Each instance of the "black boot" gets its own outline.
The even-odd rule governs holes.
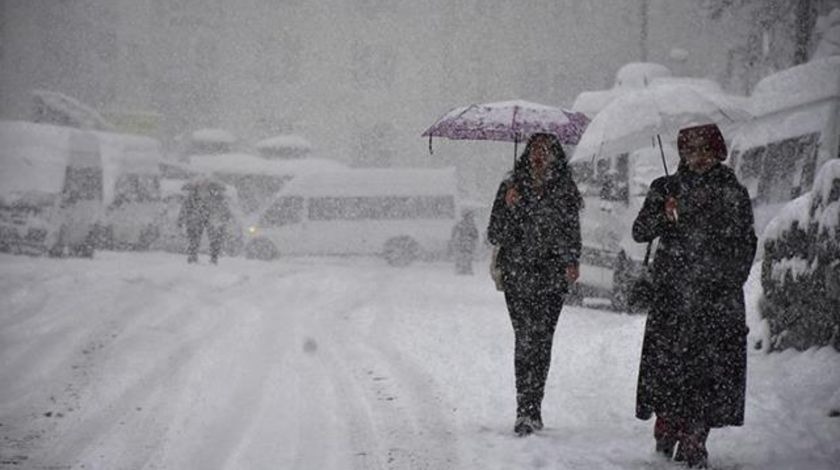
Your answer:
[[[531,434],[535,431],[534,421],[529,417],[521,417],[516,420],[514,427],[514,432],[517,436],[522,437],[527,436]]]

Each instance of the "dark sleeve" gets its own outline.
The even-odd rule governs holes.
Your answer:
[[[574,197],[570,197],[567,201],[564,201],[564,207],[565,223],[562,225],[563,229],[563,236],[566,241],[566,248],[561,255],[561,261],[566,265],[578,265],[582,247],[580,221],[580,203],[578,198]]]
[[[632,235],[635,242],[642,243],[647,243],[664,234],[670,223],[667,219],[664,209],[666,194],[665,188],[667,180],[664,178],[657,178],[652,183],[642,207],[633,224],[632,229]]]
[[[510,231],[509,210],[506,205],[505,200],[505,195],[510,184],[510,180],[506,180],[501,183],[494,201],[491,211],[489,224],[487,232],[487,238],[490,243],[496,246],[502,246],[510,237]]]
[[[728,226],[724,230],[724,241],[719,247],[721,264],[724,268],[721,274],[725,276],[724,281],[728,284],[742,286],[746,281],[753,263],[757,246],[757,237],[755,233],[753,212],[748,192],[743,186],[739,185],[734,188],[728,189],[724,196],[727,206],[731,208],[731,215],[726,222]]]

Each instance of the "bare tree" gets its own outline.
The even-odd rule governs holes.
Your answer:
[[[775,63],[776,66],[787,66],[801,64],[808,60],[812,37],[819,9],[830,3],[837,3],[830,0],[704,0],[704,6],[712,19],[720,19],[725,12],[739,10],[752,16],[753,20],[748,34],[747,47],[758,47],[766,48],[766,36],[771,31],[792,43],[792,54],[788,57],[780,58],[782,63]],[[750,51],[750,55],[757,51]]]

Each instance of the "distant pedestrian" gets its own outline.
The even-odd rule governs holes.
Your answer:
[[[478,230],[475,224],[473,211],[469,210],[463,210],[461,219],[453,228],[450,241],[451,250],[455,260],[455,265],[456,273],[462,275],[473,275],[472,263],[479,236]]]
[[[555,136],[548,134],[536,134],[530,138],[512,173],[501,183],[492,209],[488,231],[488,239],[498,251],[495,259],[515,337],[514,365],[516,380],[517,413],[513,431],[522,437],[542,428],[541,405],[550,364],[553,336],[569,286],[577,280],[579,274],[578,261],[581,249],[579,212],[582,207],[582,199],[570,173],[562,147]]]
[[[756,248],[752,209],[748,192],[738,181],[733,171],[721,163],[726,157],[726,145],[716,125],[707,125],[683,129],[679,132],[678,145],[681,162],[676,174],[653,181],[643,206],[633,225],[633,239],[646,243],[659,237],[659,245],[654,257],[652,274],[657,293],[646,321],[637,389],[636,417],[645,420],[656,414],[654,429],[657,451],[670,458],[685,461],[690,468],[706,468],[708,455],[706,441],[711,428],[743,425],[746,379],[746,327],[743,288],[749,274]]]
[[[186,229],[188,244],[187,249],[188,263],[196,263],[198,259],[198,251],[203,233],[207,231],[211,263],[217,264],[225,234],[225,227],[233,216],[224,198],[224,186],[214,181],[203,179],[185,185],[187,194],[178,217],[178,226]]]

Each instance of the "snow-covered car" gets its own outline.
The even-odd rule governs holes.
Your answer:
[[[760,304],[760,313],[769,325],[769,349],[776,350],[791,347],[806,349],[812,346],[832,345],[840,351],[840,158],[824,164],[815,180],[813,190],[786,204],[769,223],[763,232],[760,247],[763,251],[761,279],[764,294]]]

